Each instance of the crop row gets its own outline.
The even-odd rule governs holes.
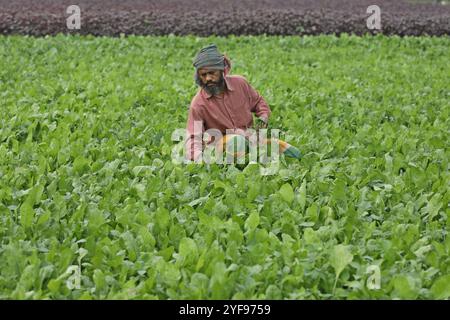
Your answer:
[[[206,3],[198,0],[190,1],[185,0],[151,1],[140,0],[112,1],[101,0],[93,2],[85,0],[69,1],[53,1],[47,0],[36,2],[29,0],[19,0],[12,2],[5,0],[0,0],[0,34],[25,34],[37,36],[65,33],[74,33],[113,36],[124,34],[149,35],[165,35],[169,34],[182,35],[192,34],[201,36],[218,35],[257,35],[261,34],[274,35],[306,35],[352,33],[358,35],[369,33],[381,33],[389,35],[433,35],[440,36],[450,34],[450,5],[443,2],[433,3],[416,3],[407,1],[369,0],[348,0],[338,1],[320,0],[316,1],[306,0],[273,0],[221,1],[213,0]],[[80,7],[80,29],[69,30],[66,21],[69,16],[67,8],[74,4]],[[371,5],[377,5],[380,9],[380,29],[368,29],[367,20],[374,13],[366,9]]]

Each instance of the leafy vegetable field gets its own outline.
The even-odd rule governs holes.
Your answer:
[[[0,299],[62,299],[377,299],[381,298],[422,299],[450,298],[449,179],[449,109],[450,38],[355,37],[341,36],[196,38],[191,36],[104,38],[69,36],[37,38],[17,36],[0,36]],[[192,57],[202,46],[212,42],[228,54],[233,64],[232,73],[244,75],[272,107],[271,127],[285,132],[285,139],[304,153],[302,161],[285,161],[275,176],[261,176],[256,164],[240,170],[232,166],[176,165],[171,162],[173,130],[185,127],[188,106],[197,89],[193,79]]]

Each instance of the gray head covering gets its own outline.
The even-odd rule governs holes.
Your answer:
[[[198,70],[199,68],[206,67],[213,69],[222,70],[225,68],[224,57],[218,50],[216,44],[211,44],[203,48],[202,48],[196,56],[193,62],[193,66]]]

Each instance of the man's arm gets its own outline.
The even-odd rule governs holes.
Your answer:
[[[248,95],[250,99],[251,111],[255,113],[258,118],[262,120],[266,125],[268,122],[269,117],[271,113],[271,112],[270,108],[262,96],[246,81]]]
[[[200,113],[198,108],[195,108],[192,102],[189,110],[187,123],[186,130],[186,158],[192,161],[197,160],[200,155],[201,155],[203,147],[203,140],[204,124],[203,119]]]

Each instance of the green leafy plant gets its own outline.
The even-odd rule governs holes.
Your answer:
[[[450,265],[448,165],[449,91],[448,37],[308,37],[150,37],[102,38],[60,35],[46,38],[0,36],[0,299],[399,299],[448,299]],[[212,42],[226,49],[233,63],[232,73],[244,75],[267,101],[272,110],[270,126],[283,132],[281,138],[301,149],[302,161],[283,161],[276,175],[261,176],[258,163],[238,168],[232,165],[179,165],[172,163],[172,132],[186,125],[187,107],[198,89],[193,82],[191,58],[200,47]]]

